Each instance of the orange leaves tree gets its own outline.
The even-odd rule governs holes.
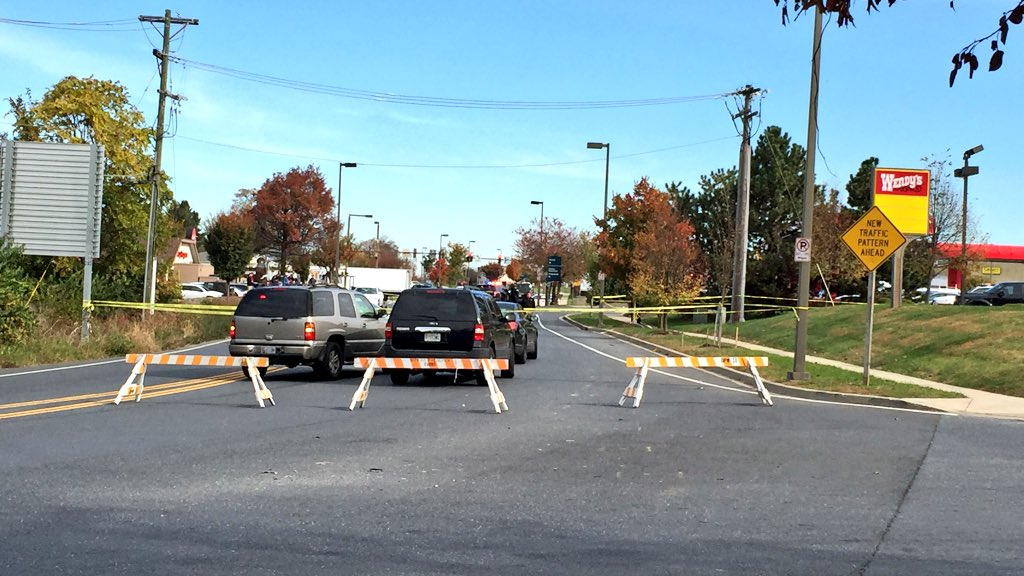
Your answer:
[[[504,267],[496,262],[491,262],[478,268],[478,271],[483,274],[490,281],[494,281],[501,277],[504,272]]]
[[[639,306],[667,306],[680,304],[694,298],[704,284],[704,265],[698,248],[693,239],[693,228],[688,221],[681,217],[670,202],[668,194],[651,185],[644,177],[634,185],[633,192],[624,196],[615,196],[606,220],[597,220],[600,230],[596,242],[603,271],[611,277],[624,283],[629,294]],[[662,316],[661,321],[664,329],[668,317]]]
[[[560,255],[562,260],[562,279],[572,281],[581,279],[586,270],[585,243],[591,242],[589,235],[565,224],[556,218],[546,218],[542,224],[539,219],[532,220],[530,228],[517,228],[515,246],[518,258],[513,262],[518,262],[523,268],[518,275],[506,270],[507,275],[518,281],[524,273],[532,280],[542,283],[546,281],[544,272],[549,255]]]
[[[443,286],[450,273],[449,266],[444,258],[439,258],[433,262],[427,273],[428,277],[435,286]]]
[[[331,220],[330,213],[334,206],[333,198],[319,170],[311,165],[304,169],[294,168],[286,174],[277,173],[265,182],[255,194],[251,214],[255,223],[256,249],[267,249],[278,256],[281,271],[286,270],[292,256],[310,252],[323,237],[326,221]]]

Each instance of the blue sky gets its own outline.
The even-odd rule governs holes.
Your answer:
[[[676,180],[696,189],[700,175],[737,164],[739,137],[730,117],[736,102],[725,95],[748,84],[766,89],[755,128],[778,124],[798,143],[805,146],[813,19],[805,16],[783,28],[773,1],[590,0],[491,2],[464,0],[249,2],[178,1],[27,2],[0,0],[0,18],[49,22],[126,21],[100,32],[0,24],[0,95],[6,99],[31,90],[36,99],[67,74],[119,81],[151,123],[155,123],[159,82],[153,48],[160,46],[160,31],[137,20],[139,15],[161,16],[168,7],[176,17],[199,19],[171,42],[174,55],[203,65],[172,65],[170,90],[185,97],[170,123],[163,164],[177,199],[188,201],[204,220],[229,207],[238,188],[257,188],[275,173],[314,164],[336,193],[339,161],[360,163],[342,174],[342,214],[373,214],[382,234],[404,249],[438,247],[442,233],[484,257],[513,253],[516,227],[529,227],[541,212],[530,200],[544,201],[544,216],[589,231],[603,205],[605,151],[586,149],[587,141],[611,142],[609,193],[626,193],[644,175],[657,185]],[[1024,67],[1024,28],[1011,28],[1002,71],[987,73],[988,43],[978,49],[983,69],[948,88],[951,55],[973,40],[988,35],[1013,0],[960,0],[954,13],[945,0],[905,1],[867,16],[863,0],[856,7],[857,28],[825,27],[822,52],[817,180],[842,190],[863,159],[877,155],[885,167],[924,168],[923,157],[946,158],[959,166],[963,151],[981,143],[986,149],[971,161],[982,169],[970,182],[969,210],[990,243],[1022,245],[1024,209],[1017,183],[1020,120],[1016,115]],[[208,71],[205,64],[297,82],[368,92],[465,100],[537,102],[586,102],[691,97],[672,104],[633,107],[514,110],[400,104],[386,99],[360,99],[258,83]],[[373,221],[355,218],[352,227],[357,240],[375,236]],[[10,131],[10,117],[3,117],[0,131]]]

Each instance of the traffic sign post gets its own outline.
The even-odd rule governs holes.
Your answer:
[[[811,262],[811,238],[796,238],[794,253],[794,262]]]
[[[873,326],[873,312],[876,288],[876,270],[906,243],[906,238],[878,206],[874,206],[842,235],[843,241],[869,271],[867,283],[867,324],[865,342],[863,381],[865,386],[869,386],[870,372],[871,344]]]

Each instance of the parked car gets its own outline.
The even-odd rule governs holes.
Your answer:
[[[383,291],[378,288],[366,287],[358,287],[354,289],[363,295],[373,304],[378,307],[382,307],[385,299],[385,295]]]
[[[381,354],[386,357],[415,358],[508,358],[508,370],[499,371],[502,378],[513,378],[515,374],[515,349],[513,343],[513,330],[493,297],[479,290],[452,288],[412,288],[401,292],[391,311],[385,330],[385,343]],[[413,370],[391,369],[389,373],[392,382],[399,385],[407,383]],[[476,371],[477,384],[487,385],[483,371]],[[434,371],[421,371],[428,377],[433,376]]]
[[[236,308],[230,328],[229,353],[233,356],[267,356],[272,365],[284,365],[291,368],[301,364],[311,366],[320,376],[335,379],[341,375],[343,365],[361,356],[377,356],[384,342],[384,312],[373,306],[361,293],[336,287],[269,286],[253,288],[246,293]]]
[[[957,303],[959,296],[955,294],[937,293],[932,293],[929,298],[928,304],[939,305],[953,305]]]
[[[970,305],[976,305],[999,306],[1007,304],[1024,304],[1024,282],[1001,282],[982,292],[970,292],[965,295],[965,304]]]
[[[222,297],[224,293],[217,291],[208,289],[202,282],[191,282],[187,283],[182,283],[181,288],[182,294],[182,298],[186,300],[201,300],[207,298],[215,298]]]
[[[252,287],[243,283],[230,283],[230,289],[231,295],[238,296],[240,297],[245,295],[249,290]]]
[[[526,313],[521,304],[508,301],[497,301],[498,306],[502,309],[514,330],[516,354],[515,359],[517,363],[524,363],[526,359],[536,359],[538,355],[538,330],[534,322],[539,317],[534,313]]]

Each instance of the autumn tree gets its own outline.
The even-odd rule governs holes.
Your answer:
[[[324,224],[329,218],[334,205],[331,191],[326,186],[323,177],[319,170],[311,165],[304,169],[294,168],[285,174],[277,173],[265,182],[255,195],[251,214],[255,223],[257,249],[270,249],[278,256],[281,272],[286,270],[292,256],[313,251],[324,234]]]
[[[703,285],[702,265],[699,255],[699,246],[694,242],[692,225],[680,216],[671,204],[669,195],[650,184],[645,177],[635,184],[632,193],[614,197],[606,219],[597,220],[600,227],[596,240],[600,260],[606,274],[622,281],[630,293],[640,304],[659,305],[677,304],[695,296]]]
[[[524,267],[522,261],[516,258],[511,258],[505,267],[504,274],[515,281],[518,281],[522,279],[524,275]],[[501,273],[497,276],[500,277]]]
[[[247,271],[250,260],[255,253],[255,236],[253,223],[250,214],[239,212],[219,212],[206,227],[205,238],[205,247],[216,274],[222,279],[231,281],[240,277]]]
[[[836,189],[829,190],[827,196],[820,188],[815,194],[814,223],[812,241],[812,277],[820,269],[830,289],[845,292],[849,290],[863,290],[865,271],[864,266],[842,240],[842,236],[854,223],[859,216],[853,209],[846,206],[839,201],[839,193]]]
[[[478,270],[480,273],[484,274],[487,279],[492,282],[500,278],[505,271],[505,267],[495,262],[493,262],[479,267]]]
[[[436,259],[429,268],[427,275],[431,282],[436,286],[446,286],[446,280],[450,272],[447,262],[444,258]]]
[[[668,201],[668,196],[653,189],[645,196],[651,207],[650,215],[643,228],[635,237],[633,256],[635,261],[627,279],[631,294],[638,306],[670,306],[690,301],[699,294],[704,282],[703,269],[699,245],[693,241],[693,227],[674,210]],[[668,313],[659,313],[661,330],[667,330]]]
[[[948,258],[942,253],[941,245],[960,245],[963,233],[962,198],[960,191],[954,188],[951,178],[951,161],[947,158],[929,158],[924,158],[930,171],[929,212],[930,234],[910,242],[904,260],[904,285],[910,291],[916,286],[926,286],[930,293],[931,279],[949,268],[965,271],[963,285],[972,284],[971,271],[976,267],[977,255],[969,252],[963,257]],[[967,243],[972,244],[981,241],[975,225],[968,215],[967,230]]]
[[[952,63],[953,67],[949,76],[949,84],[951,88],[960,70],[966,67],[970,78],[979,67],[979,61],[975,53],[976,48],[988,42],[991,52],[987,69],[991,72],[1001,68],[1004,56],[1003,46],[1005,46],[1010,24],[1018,25],[1024,22],[1024,0],[1018,0],[1014,7],[1012,0],[1004,0],[1010,9],[1002,13],[998,21],[996,30],[984,37],[974,40],[953,54]],[[773,0],[776,6],[781,6],[783,26],[790,20],[790,6],[793,14],[798,15],[807,11],[820,8],[825,13],[836,14],[838,27],[854,25],[854,17],[851,10],[855,0]],[[866,0],[866,12],[877,11],[884,1],[882,0]],[[890,6],[896,5],[896,0],[884,0]],[[955,0],[949,0],[949,7],[955,10]]]

